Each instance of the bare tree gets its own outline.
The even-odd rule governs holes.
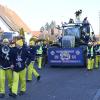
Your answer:
[[[56,26],[56,22],[55,21],[51,21],[50,27],[51,29],[51,35],[54,35],[54,29]]]
[[[40,28],[40,32],[43,32],[44,31],[44,27],[43,26]]]
[[[51,21],[50,28],[52,29],[56,27],[56,22],[55,21]]]
[[[45,28],[48,32],[50,30],[50,26],[48,22],[45,24]]]

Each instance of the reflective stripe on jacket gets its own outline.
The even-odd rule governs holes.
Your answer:
[[[87,47],[87,56],[90,58],[94,56],[94,54],[93,45],[92,47],[88,48],[90,47]]]

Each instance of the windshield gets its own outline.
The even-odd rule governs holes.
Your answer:
[[[68,28],[64,30],[64,36],[69,35],[75,36],[76,38],[80,38],[80,27],[68,27]]]
[[[6,38],[10,40],[14,39],[13,38],[12,33],[8,32],[4,32],[3,35],[3,39]]]

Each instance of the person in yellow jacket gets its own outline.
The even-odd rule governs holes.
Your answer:
[[[34,66],[36,54],[36,48],[34,40],[30,39],[29,44],[29,48],[28,52],[29,50],[33,57],[33,62],[30,63],[28,67],[28,77],[27,82],[33,81],[32,80],[32,74],[34,74],[34,76],[38,79],[36,80],[40,80],[40,76],[38,72],[36,70]],[[30,62],[30,61],[29,60],[29,62]]]
[[[92,42],[89,42],[87,48],[87,68],[88,70],[92,70],[94,66],[94,59],[95,53],[94,48]]]
[[[7,75],[8,81],[8,86],[11,93],[12,81],[12,69],[10,68],[11,62],[11,48],[9,46],[9,41],[6,37],[4,40],[3,38],[3,42],[0,46],[0,98],[3,98],[5,95],[5,79]]]
[[[28,52],[27,47],[22,44],[24,44],[22,38],[19,37],[16,42],[16,46],[14,50],[13,48],[14,51],[12,53],[12,57],[11,57],[13,61],[12,65],[11,66],[13,70],[13,80],[11,94],[10,92],[9,96],[14,97],[16,97],[18,93],[19,95],[23,95],[26,91],[26,60],[30,58],[31,60],[32,61],[31,57],[32,58],[30,53]],[[21,92],[17,93],[18,91],[18,85],[20,81],[20,91]]]
[[[100,41],[96,43],[98,44],[95,45],[95,68],[99,68],[100,62]]]
[[[38,42],[37,46],[36,47],[36,53],[38,65],[38,69],[42,69],[42,57],[43,51],[43,47],[41,43],[42,42]]]

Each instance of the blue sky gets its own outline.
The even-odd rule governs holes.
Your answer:
[[[87,16],[89,21],[92,25],[96,34],[100,33],[99,32],[99,18],[100,6],[99,8],[100,4],[100,0],[0,0],[0,4],[2,4],[8,7],[9,8],[14,10],[23,20],[32,30],[39,30],[41,26],[45,25],[46,22],[51,22],[51,20],[54,20],[58,23],[56,24],[60,24],[62,22],[68,22],[69,18],[75,18],[74,13],[76,10],[81,9],[83,10],[82,18],[80,19],[82,19]]]

